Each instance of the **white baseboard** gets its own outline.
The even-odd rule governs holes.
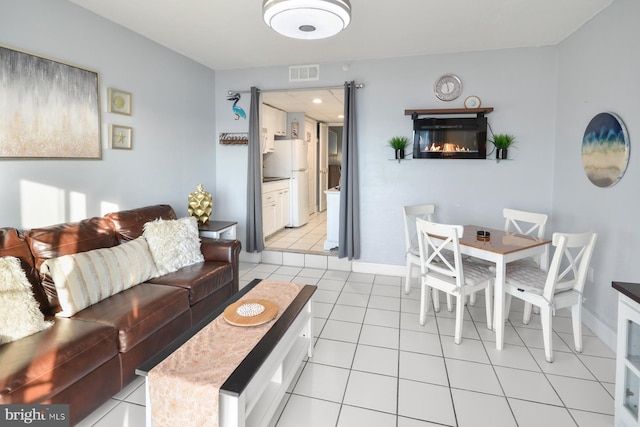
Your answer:
[[[406,266],[393,265],[372,263],[368,263],[357,261],[352,261],[352,271],[360,273],[364,273],[384,275],[405,277]]]
[[[599,338],[615,353],[617,346],[617,331],[613,330],[596,317],[589,311],[583,308],[583,323]]]

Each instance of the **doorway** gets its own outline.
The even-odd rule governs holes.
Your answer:
[[[324,191],[328,187],[330,170],[336,168],[336,162],[341,161],[341,155],[342,115],[344,111],[344,88],[331,87],[327,88],[282,90],[274,91],[262,90],[262,103],[287,113],[287,133],[280,139],[291,139],[291,122],[295,120],[302,125],[298,137],[310,141],[309,166],[310,194],[314,194],[309,201],[310,215],[308,225],[296,228],[286,228],[275,233],[265,239],[265,249],[301,253],[328,254],[332,251],[324,251],[323,244],[326,237],[326,201]],[[333,134],[334,141],[330,155],[329,137]]]

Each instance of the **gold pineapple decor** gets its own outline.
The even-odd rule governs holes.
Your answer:
[[[199,223],[205,224],[209,222],[212,210],[213,203],[211,194],[205,191],[203,184],[198,184],[195,192],[189,194],[188,200],[189,204],[188,209],[188,213],[196,218]]]

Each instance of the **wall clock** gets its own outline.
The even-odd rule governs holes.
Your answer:
[[[453,74],[445,74],[437,79],[434,85],[434,93],[437,98],[444,101],[451,101],[457,98],[461,95],[462,91],[462,83],[459,77]]]

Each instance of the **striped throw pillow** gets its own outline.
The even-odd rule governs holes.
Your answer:
[[[62,309],[56,316],[63,317],[69,317],[85,308],[122,291],[157,276],[157,270],[146,240],[143,236],[135,240],[112,247],[94,250],[50,259],[44,262],[41,267],[41,273],[50,275],[54,282],[59,302]]]

